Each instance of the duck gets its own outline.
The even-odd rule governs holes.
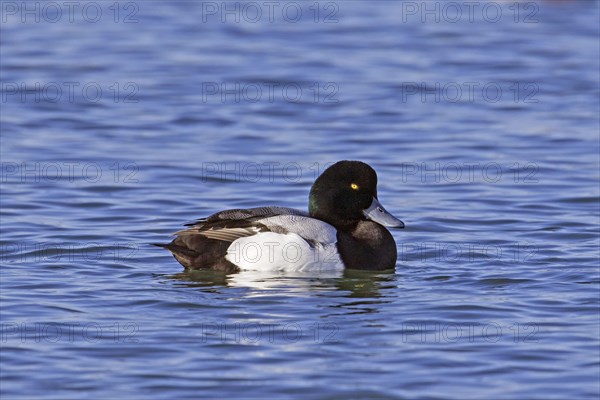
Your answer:
[[[154,244],[170,251],[177,261],[187,270],[199,270],[208,269],[230,273],[242,271],[267,271],[300,272],[341,271],[349,269],[382,271],[395,268],[397,256],[396,243],[388,228],[404,228],[405,224],[386,210],[378,200],[377,189],[377,174],[371,166],[361,161],[342,160],[331,165],[318,176],[310,190],[308,212],[282,206],[269,206],[221,211],[188,224],[185,228],[174,233],[175,239],[167,244]]]

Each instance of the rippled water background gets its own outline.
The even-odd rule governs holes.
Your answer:
[[[72,11],[63,3],[2,2],[1,55],[1,393],[3,399],[154,398],[257,398],[263,396],[329,398],[592,399],[599,395],[599,76],[598,1],[478,2],[471,14],[465,3],[380,2],[234,3],[177,1],[165,2],[79,2]],[[393,232],[400,251],[395,273],[350,273],[329,278],[185,273],[169,254],[148,244],[165,241],[183,223],[223,209],[274,204],[305,209],[310,184],[327,163],[342,159],[359,159],[373,164],[380,176],[379,196],[385,206],[406,222],[407,229]]]

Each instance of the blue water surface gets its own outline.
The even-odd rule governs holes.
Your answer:
[[[2,399],[136,399],[259,398],[596,399],[600,393],[599,268],[599,10],[598,1],[465,2],[199,2],[181,1],[84,2],[69,6],[61,2],[2,2],[0,41],[1,93],[0,390]],[[395,272],[316,275],[186,273],[167,252],[149,244],[166,241],[184,223],[223,209],[275,204],[305,209],[311,183],[328,164],[343,159],[365,160],[378,171],[380,202],[406,223],[406,229],[393,231],[399,254]]]

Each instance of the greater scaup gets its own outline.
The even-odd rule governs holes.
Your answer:
[[[394,269],[397,255],[396,244],[391,234],[384,226],[404,228],[404,223],[386,211],[377,199],[377,174],[368,164],[358,161],[339,161],[328,168],[316,179],[309,193],[309,213],[293,209],[273,206],[222,211],[190,224],[188,228],[175,233],[176,237],[171,243],[158,245],[169,250],[184,267],[190,269],[211,269],[232,272],[242,270],[308,271],[353,269],[372,270]]]

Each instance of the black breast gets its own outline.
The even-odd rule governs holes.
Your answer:
[[[360,221],[353,229],[347,230],[338,230],[337,237],[338,242],[337,245],[342,260],[347,268],[351,269],[372,270],[383,270],[395,268],[397,253],[396,244],[393,237],[387,229],[381,225],[371,221]]]

